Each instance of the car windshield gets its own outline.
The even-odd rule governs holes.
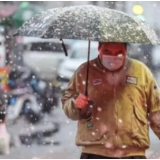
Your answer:
[[[88,52],[88,48],[81,48],[78,50],[76,50],[72,52],[71,58],[77,59],[82,58],[86,59],[87,57]],[[90,51],[91,55],[90,53],[90,59],[93,59],[97,57],[98,56],[98,52],[97,48],[91,48]]]
[[[52,43],[45,42],[47,43],[42,42],[44,43],[32,43],[31,48],[30,50],[33,51],[49,51],[60,52],[64,52],[61,44],[59,43],[54,43],[50,42]],[[67,49],[69,48],[67,47],[69,46],[65,45]]]

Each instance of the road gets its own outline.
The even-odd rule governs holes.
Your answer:
[[[52,116],[55,122],[59,122],[60,124],[60,131],[53,136],[52,141],[57,142],[59,142],[59,145],[43,145],[45,146],[39,145],[25,146],[13,147],[11,148],[11,152],[9,155],[1,156],[0,155],[0,159],[4,158],[7,159],[19,159],[19,158],[36,159],[42,158],[49,159],[78,159],[80,155],[81,148],[78,147],[74,145],[76,130],[76,122],[74,122],[66,118],[66,117],[61,109],[62,108],[59,108],[55,110],[53,115]],[[147,158],[158,159],[160,159],[160,155],[159,150],[160,146],[160,142],[157,137],[156,137],[152,131],[150,131],[151,143],[151,147],[147,152]]]

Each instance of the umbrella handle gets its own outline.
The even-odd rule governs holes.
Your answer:
[[[60,39],[61,44],[65,54],[65,56],[68,56],[68,53],[65,45],[63,39]]]
[[[89,40],[88,42],[88,52],[87,65],[87,69],[86,78],[86,82],[85,95],[86,96],[88,97],[88,86],[89,72],[89,67],[90,53],[90,46],[91,42]]]
[[[89,101],[87,105],[81,110],[80,109],[79,116],[83,119],[87,119],[91,117],[93,113],[93,108],[90,107],[95,103],[93,101]]]

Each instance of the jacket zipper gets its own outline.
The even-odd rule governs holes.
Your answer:
[[[116,87],[115,80],[114,76],[115,78],[115,73],[114,72],[112,73],[114,84],[113,82],[113,86],[114,90],[113,88],[114,92],[114,105],[116,113],[117,118],[116,116],[116,122],[117,128],[115,134],[115,140],[116,138],[115,145],[115,149],[117,149],[117,140],[118,126],[118,113],[116,105]],[[117,155],[115,151],[115,153],[115,158]]]

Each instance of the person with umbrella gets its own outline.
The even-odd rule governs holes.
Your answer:
[[[107,159],[114,158],[145,159],[145,151],[150,147],[149,132],[149,124],[157,136],[160,138],[160,90],[150,70],[142,63],[127,56],[127,43],[137,43],[157,45],[159,42],[158,38],[153,30],[146,24],[140,20],[128,14],[110,9],[93,6],[76,6],[72,7],[68,7],[52,9],[42,13],[34,17],[17,30],[15,35],[26,36],[32,36],[44,38],[49,38],[84,39],[89,41],[88,54],[88,61],[80,66],[76,71],[71,79],[62,99],[63,110],[67,117],[75,121],[78,121],[76,143],[78,146],[82,146],[82,150],[81,159]],[[91,41],[100,41],[98,49],[99,53],[96,59],[89,61],[90,49],[90,45]],[[68,52],[64,49],[66,56]],[[62,42],[63,48],[64,48],[63,40]]]
[[[77,145],[83,146],[81,158],[84,159],[90,159],[95,158],[99,159],[104,158],[120,158],[124,157],[134,159],[138,158],[143,159],[145,158],[145,151],[149,146],[149,141],[148,120],[152,128],[156,135],[160,138],[160,91],[157,84],[148,68],[142,63],[136,60],[129,58],[127,55],[126,43],[100,43],[98,48],[99,52],[99,57],[89,62],[90,70],[89,77],[89,97],[84,95],[85,88],[83,82],[85,77],[84,73],[87,67],[87,63],[83,64],[79,67],[70,81],[70,82],[62,100],[64,112],[71,120],[78,120],[78,130],[76,140]],[[91,99],[94,103],[89,107],[93,114],[89,117],[86,117],[82,112],[89,103]]]

